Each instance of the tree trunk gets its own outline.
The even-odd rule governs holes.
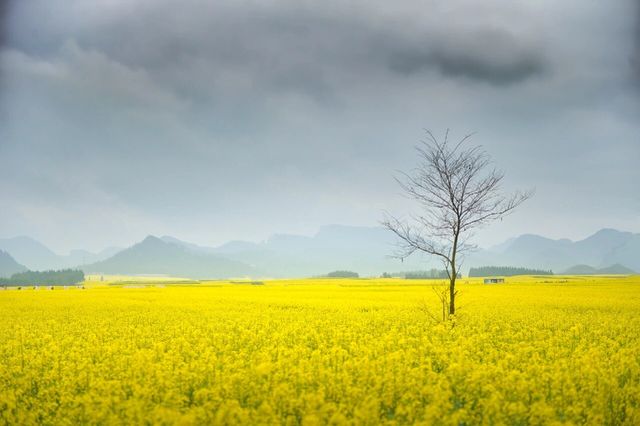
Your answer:
[[[456,293],[455,290],[456,276],[456,272],[454,268],[450,282],[449,291],[449,298],[450,296],[449,302],[450,300],[449,313],[451,315],[455,315],[455,297]]]
[[[449,309],[449,315],[455,315],[455,296],[456,294],[455,287],[457,276],[456,260],[458,247],[458,242],[460,230],[458,225],[454,232],[454,238],[452,251],[451,264],[451,272],[449,290],[449,300],[450,304]]]

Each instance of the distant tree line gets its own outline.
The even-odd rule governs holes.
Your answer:
[[[73,285],[83,282],[85,278],[83,270],[65,269],[63,270],[35,271],[27,271],[14,274],[9,278],[0,278],[0,285]]]
[[[359,278],[359,274],[356,272],[345,270],[336,270],[338,271],[333,271],[327,274],[326,277],[333,278]]]
[[[554,274],[552,270],[544,270],[521,267],[499,266],[482,266],[484,267],[470,268],[469,277],[505,276],[528,275],[552,275]]]
[[[384,272],[382,275],[382,278],[393,278],[416,279],[449,279],[448,271],[444,270],[432,269],[431,270],[415,271],[410,271],[391,273]],[[460,278],[460,273],[458,273],[456,277]]]

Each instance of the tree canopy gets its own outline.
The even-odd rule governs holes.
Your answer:
[[[0,285],[72,285],[80,283],[84,281],[84,272],[80,270],[68,269],[62,270],[36,271],[28,271],[14,274],[9,278],[0,279]]]

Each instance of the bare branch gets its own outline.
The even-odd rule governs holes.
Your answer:
[[[465,136],[453,145],[450,141],[450,132],[447,128],[442,142],[429,130],[425,129],[426,138],[415,148],[418,158],[418,166],[409,173],[400,172],[396,180],[406,196],[417,201],[421,208],[420,214],[411,215],[408,220],[401,220],[387,214],[382,224],[396,235],[400,242],[397,257],[403,259],[418,251],[441,259],[449,277],[449,314],[455,314],[455,282],[463,261],[464,254],[474,249],[474,245],[469,242],[474,230],[511,213],[514,209],[533,196],[533,191],[518,192],[505,196],[500,189],[504,176],[502,172],[492,167],[491,157],[479,146],[466,146],[473,133]]]

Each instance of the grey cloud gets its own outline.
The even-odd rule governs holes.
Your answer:
[[[8,0],[0,0],[0,48],[4,47],[7,41],[8,30],[9,8],[10,4]]]
[[[10,12],[10,0],[0,0],[0,52],[8,43],[9,34],[10,30],[9,28]],[[4,75],[1,65],[0,67],[0,94],[4,88]]]
[[[63,22],[53,21],[50,33],[17,31],[14,40],[16,48],[39,53],[48,50],[55,39],[60,46],[72,38],[86,50],[96,50],[130,67],[144,69],[179,92],[195,98],[221,96],[228,90],[251,97],[262,92],[294,92],[322,98],[349,88],[375,83],[376,79],[403,78],[426,71],[438,71],[445,77],[497,84],[518,82],[539,73],[547,67],[542,50],[533,43],[536,34],[514,34],[504,22],[502,28],[488,22],[490,17],[478,17],[477,29],[469,30],[468,25],[453,25],[433,21],[399,23],[391,19],[373,15],[364,8],[355,11],[341,5],[326,9],[285,3],[278,6],[255,6],[251,11],[234,3],[216,2],[215,6],[186,2],[176,8],[175,3],[149,2],[126,13],[115,13],[84,25],[72,21],[66,28]],[[27,15],[28,7],[21,13]]]
[[[636,15],[634,36],[633,45],[633,51],[631,55],[631,64],[633,76],[635,80],[638,87],[640,88],[640,0],[636,0]]]
[[[532,46],[525,42],[518,40],[511,34],[505,31],[487,30],[463,35],[449,35],[449,37],[432,40],[425,38],[422,49],[415,45],[411,50],[402,45],[392,49],[389,55],[391,68],[402,73],[411,74],[433,68],[437,69],[443,76],[462,77],[472,80],[483,81],[498,85],[515,83],[544,72],[549,66],[543,55],[543,49]]]

